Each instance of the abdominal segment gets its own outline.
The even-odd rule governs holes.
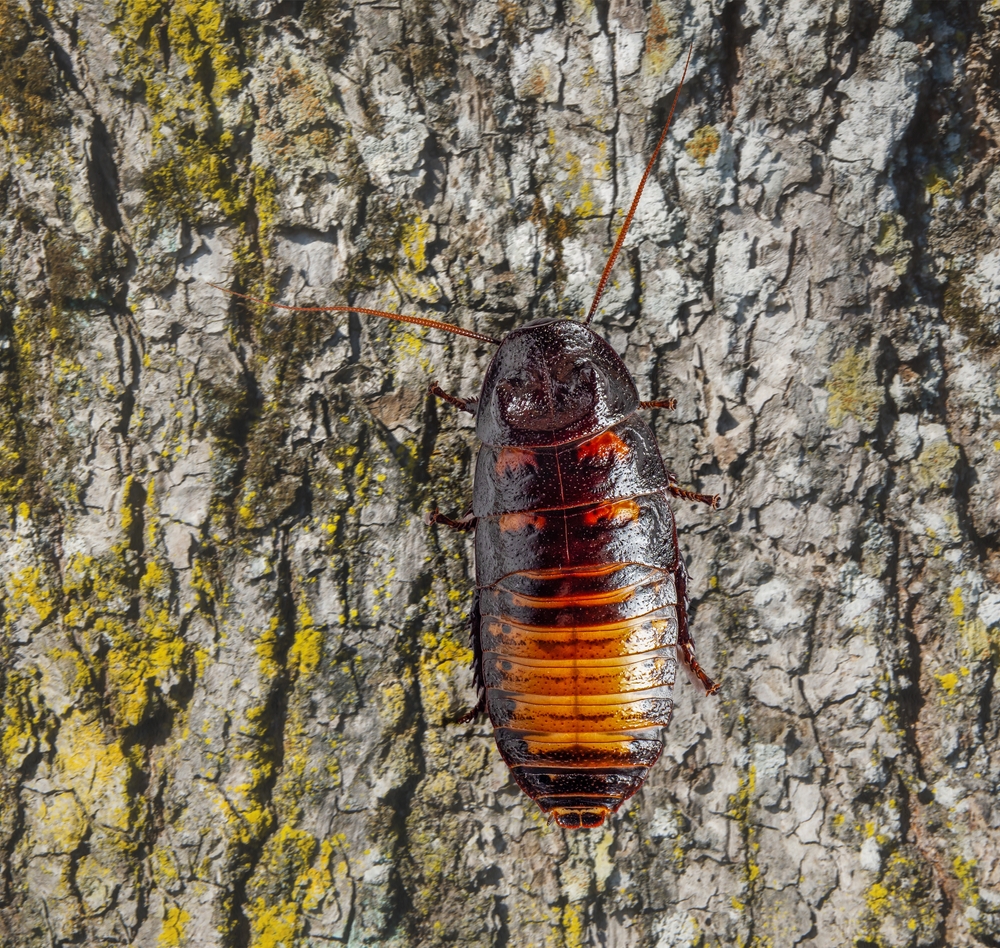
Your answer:
[[[661,734],[671,718],[678,632],[678,604],[673,572],[664,568],[632,563],[523,570],[481,589],[480,645],[487,706],[500,752],[520,787],[564,827],[596,826],[639,788],[663,747]]]

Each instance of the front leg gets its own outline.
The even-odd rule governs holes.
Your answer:
[[[477,519],[471,512],[456,520],[448,517],[435,510],[428,513],[425,517],[425,523],[429,526],[439,524],[444,525],[457,530],[466,531],[475,529]]]
[[[676,407],[676,399],[668,398],[668,399],[645,401],[639,402],[639,408],[643,410],[661,409],[673,411]]]
[[[437,382],[433,382],[428,389],[428,393],[445,401],[460,410],[471,414],[475,414],[475,410],[474,406],[478,402],[478,398],[464,399],[446,392],[439,386]]]

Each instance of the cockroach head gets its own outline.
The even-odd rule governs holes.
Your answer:
[[[564,320],[535,320],[507,334],[487,370],[477,413],[477,438],[491,444],[523,446],[553,444],[595,434],[631,414],[638,406],[638,395],[629,372],[611,346],[583,324]]]

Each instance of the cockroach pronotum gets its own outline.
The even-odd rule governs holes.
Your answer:
[[[564,828],[597,827],[639,788],[663,749],[663,732],[671,719],[677,655],[710,695],[719,689],[697,663],[688,625],[686,575],[668,495],[718,506],[718,498],[683,490],[665,467],[650,427],[636,415],[639,409],[674,407],[672,401],[641,402],[631,375],[613,348],[589,327],[655,161],[669,129],[691,57],[691,49],[665,125],[606,264],[585,322],[539,318],[509,332],[502,340],[433,320],[350,306],[311,307],[275,306],[288,310],[363,313],[430,327],[498,345],[477,399],[461,399],[431,385],[431,393],[476,417],[477,453],[472,514],[455,521],[435,511],[427,522],[475,532],[476,589],[470,617],[478,704],[463,721],[487,711],[498,748],[519,787]]]

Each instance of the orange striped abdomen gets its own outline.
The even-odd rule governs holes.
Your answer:
[[[604,566],[574,566],[516,572],[480,590],[482,669],[487,705],[499,749],[520,787],[564,827],[596,826],[639,788],[663,748],[662,731],[671,718],[678,632],[677,593],[673,573],[660,567],[615,563]]]

